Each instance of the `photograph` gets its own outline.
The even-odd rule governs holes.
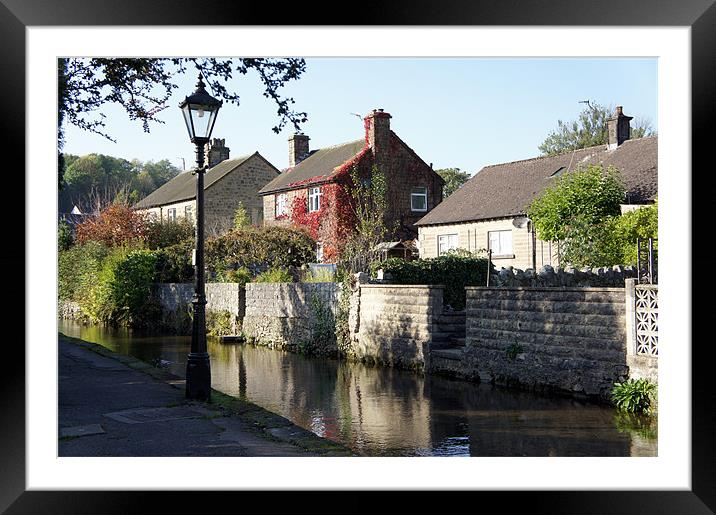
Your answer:
[[[546,10],[532,22],[512,8],[464,10],[466,19],[485,11],[485,26],[459,24],[457,10],[387,12],[383,25],[244,25],[230,21],[236,6],[202,26],[179,14],[162,21],[161,9],[149,3],[144,19],[90,9],[79,24],[4,0],[9,18],[5,65],[26,61],[4,89],[24,104],[24,130],[15,134],[24,151],[26,217],[24,365],[9,384],[6,414],[19,422],[5,441],[8,469],[16,472],[0,494],[0,511],[63,513],[124,513],[151,492],[194,491],[207,500],[213,491],[473,491],[542,513],[658,513],[661,508],[712,514],[716,493],[712,487],[710,394],[702,371],[711,353],[692,337],[691,236],[692,165],[708,108],[708,65],[716,10],[707,5],[640,18],[632,9],[579,23],[572,8],[552,27]]]

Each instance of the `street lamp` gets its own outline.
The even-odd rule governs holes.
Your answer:
[[[206,301],[204,275],[204,175],[206,168],[204,161],[204,147],[210,138],[217,115],[222,103],[207,93],[200,73],[196,91],[180,104],[191,142],[195,144],[197,167],[195,173],[197,177],[196,190],[197,213],[196,220],[195,291],[193,301],[193,318],[191,346],[187,361],[186,378],[186,398],[205,401],[210,401],[211,379],[209,357],[207,350],[205,312]]]

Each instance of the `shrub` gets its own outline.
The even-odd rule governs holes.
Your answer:
[[[251,220],[242,202],[239,202],[234,214],[233,225],[233,229],[245,229],[251,225]]]
[[[76,232],[76,241],[81,244],[90,241],[96,241],[110,247],[133,246],[143,244],[146,238],[146,222],[144,216],[138,213],[127,206],[119,204],[113,204],[102,211],[99,215],[77,225]]]
[[[374,277],[377,270],[381,268],[391,276],[391,282],[398,284],[426,284],[430,285],[441,284],[445,286],[444,295],[444,303],[457,311],[465,308],[465,286],[482,286],[486,284],[486,276],[488,264],[487,259],[473,255],[467,256],[450,253],[436,258],[407,261],[400,258],[390,258],[382,262],[374,262],[371,266],[371,272]]]
[[[319,268],[321,269],[313,270],[309,269],[304,271],[301,278],[301,282],[308,283],[318,283],[333,282],[337,282],[336,275],[333,271],[323,268]]]
[[[154,251],[156,257],[154,282],[166,283],[177,282],[191,282],[194,277],[194,268],[192,264],[192,255],[194,247],[194,241],[190,240],[186,240],[180,243]]]
[[[139,325],[147,319],[143,310],[149,299],[151,285],[155,273],[156,257],[153,252],[146,250],[132,250],[125,248],[116,248],[104,259],[100,270],[96,277],[96,281],[90,288],[87,296],[79,303],[84,314],[93,322],[119,323],[126,325]]]
[[[195,242],[195,228],[192,222],[186,218],[179,218],[175,220],[154,220],[146,223],[146,244],[149,249],[157,249],[169,247],[188,241]]]
[[[218,274],[230,269],[246,268],[254,273],[271,268],[281,268],[300,267],[305,264],[315,261],[315,254],[316,242],[305,229],[291,227],[268,226],[264,227],[250,227],[243,229],[235,229],[223,235],[207,239],[206,246],[205,260],[209,270]]]
[[[81,297],[95,281],[101,267],[102,262],[109,252],[109,248],[98,242],[90,241],[84,244],[76,245],[65,251],[60,251],[58,259],[58,295],[60,299],[78,301]]]
[[[621,411],[632,413],[651,413],[653,404],[655,403],[657,391],[657,386],[653,383],[645,379],[630,379],[622,383],[615,383],[612,393],[612,399],[616,407]]]
[[[241,285],[245,285],[247,283],[252,281],[253,277],[250,271],[247,268],[243,267],[238,269],[232,269],[226,270],[217,274],[216,279],[217,282],[237,283]]]
[[[58,223],[58,251],[65,251],[69,249],[72,245],[74,241],[72,230],[69,223],[65,220],[60,220]]]
[[[255,278],[254,282],[261,283],[280,283],[293,282],[293,278],[291,274],[287,269],[283,268],[275,268],[266,271],[260,274]]]

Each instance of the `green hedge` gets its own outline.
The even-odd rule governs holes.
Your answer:
[[[377,270],[382,268],[385,272],[390,274],[392,282],[396,284],[424,284],[435,285],[440,284],[445,286],[444,297],[444,303],[456,310],[461,310],[465,308],[465,286],[484,286],[486,282],[486,276],[488,265],[487,259],[470,256],[448,254],[436,258],[407,261],[400,258],[391,258],[381,262],[376,262],[371,265],[371,272],[374,277]]]
[[[233,230],[226,234],[213,238],[209,238],[206,243],[205,260],[208,270],[221,276],[226,270],[247,268],[254,273],[268,269],[279,268],[298,268],[307,263],[316,261],[316,242],[307,231],[297,228],[274,226],[252,227]]]

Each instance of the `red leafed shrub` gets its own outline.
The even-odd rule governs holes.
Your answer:
[[[144,215],[134,212],[129,206],[115,204],[108,207],[97,216],[78,225],[76,229],[76,241],[80,244],[90,241],[96,241],[112,247],[141,244],[146,240],[147,227]]]

